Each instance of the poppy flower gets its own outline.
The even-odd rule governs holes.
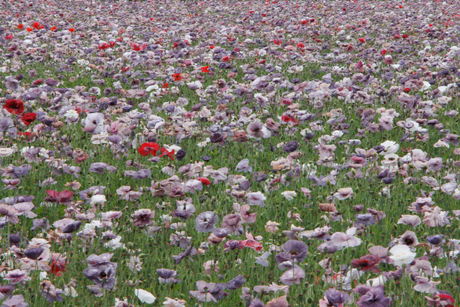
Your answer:
[[[74,32],[74,28],[72,28],[68,29],[69,32],[73,33]]]
[[[118,42],[123,42],[123,37],[120,37],[116,39]]]
[[[282,118],[283,121],[286,122],[295,122],[295,118],[285,115],[283,115]]]
[[[203,73],[209,73],[209,66],[204,66],[206,67],[201,67],[202,74]]]
[[[177,73],[172,75],[174,79],[174,81],[181,81],[182,79],[182,77],[180,73]]]
[[[160,149],[160,146],[154,142],[151,142],[147,143],[143,143],[139,149],[138,147],[138,151],[142,156],[146,156],[150,154],[154,156],[156,156],[156,152]]]
[[[364,38],[359,38],[359,40],[358,38],[359,42],[363,43],[364,44],[366,42]]]
[[[33,29],[29,27],[26,29],[28,32],[32,32],[33,30]]]
[[[402,91],[406,92],[406,93],[411,91],[411,89],[410,88],[406,88]]]
[[[17,27],[17,28],[22,30],[24,28],[23,24],[19,24]]]
[[[274,44],[279,45],[283,44],[282,43],[282,41],[278,39],[275,39],[274,42]]]
[[[23,113],[24,111],[24,105],[22,100],[18,99],[10,99],[5,102],[4,109],[6,109],[9,113],[18,115]]]
[[[161,149],[162,154],[158,157],[161,157],[166,156],[166,155],[170,157],[171,160],[175,160],[174,159],[175,150],[174,149],[170,151],[169,151],[165,148],[164,147],[162,148]]]
[[[36,21],[33,25],[33,29],[34,28],[38,30],[40,28],[40,24],[37,22]]]
[[[381,51],[381,55],[383,55],[388,51],[384,49],[384,50]]]
[[[409,35],[407,34],[405,34],[401,36],[403,37],[401,38],[405,39],[409,37]]]
[[[373,255],[366,255],[358,259],[356,259],[352,260],[351,265],[353,268],[357,268],[362,271],[372,271],[376,273],[380,273],[380,269],[376,266],[380,261],[381,260],[379,258]]]
[[[393,37],[396,39],[400,39],[401,38],[400,34],[397,33],[396,35],[395,33]]]
[[[54,274],[55,276],[59,277],[61,276],[61,272],[64,272],[65,270],[65,262],[61,261],[58,262],[56,259],[55,262],[54,260],[50,266],[51,268],[50,273]]]
[[[210,49],[214,49],[216,47],[214,45],[210,45],[209,47]]]
[[[50,28],[51,31],[55,31],[57,28],[58,27],[54,26]]]
[[[302,19],[301,24],[305,25],[309,23],[308,22],[307,20],[303,20]]]
[[[299,43],[295,46],[298,48],[304,48],[305,47],[304,43]]]
[[[21,118],[21,119],[26,126],[30,125],[36,118],[37,114],[32,112],[33,113],[25,113]]]
[[[202,182],[202,184],[203,184],[207,186],[209,186],[211,184],[210,180],[205,177],[201,177],[196,179]]]
[[[169,84],[167,83],[163,83],[163,88],[168,88]]]
[[[41,78],[38,79],[33,82],[33,85],[39,85],[43,83],[43,79]]]
[[[221,59],[223,60],[221,61],[226,62],[230,60],[230,57],[228,56],[226,56]]]
[[[13,39],[13,35],[11,33],[10,35],[6,35],[5,38],[5,39],[9,40]]]
[[[135,51],[141,51],[146,50],[146,46],[147,47],[145,43],[141,45],[136,44],[132,43],[129,44],[133,47],[134,52]]]

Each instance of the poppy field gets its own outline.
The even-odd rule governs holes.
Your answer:
[[[460,3],[456,1],[179,1],[3,0],[0,9],[0,307],[49,306],[165,306],[318,307],[459,306],[460,200],[459,94],[460,88]]]

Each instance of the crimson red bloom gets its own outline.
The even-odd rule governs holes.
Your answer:
[[[65,270],[65,262],[60,261],[59,263],[56,259],[55,262],[54,260],[50,266],[51,268],[50,273],[54,274],[54,275],[59,277],[61,276],[61,272],[64,272]]]
[[[175,160],[174,159],[175,150],[173,149],[172,151],[168,151],[165,147],[161,148],[161,150],[162,154],[158,157],[162,157],[167,155],[168,156],[169,156],[171,160]]]
[[[33,29],[34,28],[38,30],[40,28],[40,24],[37,22],[36,21],[33,25]]]
[[[290,122],[295,122],[295,118],[285,115],[284,116],[283,114],[282,119],[284,122],[288,122],[292,121]]]
[[[138,147],[138,152],[143,156],[147,156],[150,154],[154,156],[156,156],[157,151],[161,148],[160,147],[157,143],[153,142],[149,142],[147,143],[143,143],[139,149]]]
[[[359,259],[356,259],[352,260],[351,265],[353,268],[357,268],[362,271],[372,271],[376,273],[380,273],[380,269],[376,266],[380,261],[381,260],[377,257],[369,254],[364,256]]]
[[[359,38],[358,40],[362,43],[364,44],[366,42],[364,38]]]
[[[6,109],[9,113],[18,115],[23,113],[24,111],[24,105],[22,100],[18,99],[10,99],[5,102],[4,109]]]
[[[209,186],[211,183],[211,181],[205,177],[200,177],[196,179],[202,182],[202,184],[203,184],[207,186]]]
[[[26,126],[30,125],[36,119],[37,115],[37,114],[32,112],[30,113],[25,113],[21,118],[21,119]]]
[[[230,60],[230,57],[228,56],[226,56],[221,59],[223,60],[221,61],[226,62]]]
[[[74,32],[74,28],[70,28],[69,30],[68,28],[68,31],[73,33]]]
[[[383,55],[388,51],[384,49],[384,50],[381,51],[381,55]]]
[[[41,78],[38,79],[33,82],[33,85],[38,85],[43,83],[43,79]]]
[[[168,88],[169,84],[168,83],[164,83],[163,86],[163,88]]]
[[[211,46],[208,48],[213,49],[216,47],[214,45],[209,45]]]
[[[182,77],[180,73],[177,73],[172,75],[174,79],[174,81],[181,81],[182,79]]]
[[[13,39],[13,35],[11,33],[10,35],[6,35],[5,38],[5,39],[9,40]]]
[[[17,27],[17,28],[22,30],[24,28],[23,24],[19,24]]]
[[[301,42],[297,44],[296,47],[299,48],[304,48],[305,47],[304,43]]]
[[[275,39],[274,42],[274,44],[279,45],[283,44],[282,43],[282,41],[278,39]]]
[[[28,32],[32,32],[33,30],[33,29],[29,27],[26,29]]]
[[[402,34],[402,38],[406,39],[407,38],[410,36],[408,34],[404,34],[403,36]]]
[[[396,33],[393,37],[396,39],[400,39],[401,37],[401,35],[397,33],[397,35]]]
[[[206,67],[201,67],[202,74],[203,73],[209,73],[209,66],[204,66]]]
[[[406,93],[411,91],[411,89],[410,88],[406,88],[402,91],[406,92]]]
[[[58,27],[54,26],[50,28],[51,31],[55,31],[57,28]]]

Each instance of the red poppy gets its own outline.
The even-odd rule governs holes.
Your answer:
[[[169,84],[167,83],[163,83],[163,88],[168,88]]]
[[[203,73],[209,73],[209,66],[204,66],[206,67],[201,67],[202,74]]]
[[[168,151],[165,147],[161,148],[161,150],[162,154],[158,157],[162,157],[167,155],[171,160],[175,160],[174,159],[175,150],[173,149],[172,151]]]
[[[23,113],[24,111],[24,105],[22,100],[18,99],[8,99],[10,100],[6,100],[4,107],[9,113],[18,115]]]
[[[408,34],[404,34],[403,36],[402,34],[402,38],[406,39],[407,38],[410,36]]]
[[[401,37],[399,33],[395,34],[393,37],[396,39],[400,39]]]
[[[203,184],[207,186],[209,186],[211,183],[211,181],[205,177],[200,177],[196,179],[202,182],[202,184]]]
[[[122,72],[126,72],[129,71],[130,67],[126,67],[125,69],[125,67],[121,67]]]
[[[23,24],[19,24],[17,27],[17,28],[22,30],[24,28]]]
[[[221,61],[226,62],[230,60],[230,57],[228,56],[226,56],[221,59],[223,60]]]
[[[40,28],[40,24],[37,22],[36,21],[33,25],[33,29],[34,28],[38,30]]]
[[[304,43],[301,43],[301,42],[297,44],[296,47],[299,48],[304,48],[305,47]]]
[[[285,115],[284,116],[283,114],[282,119],[284,122],[288,122],[292,121],[290,122],[295,122],[295,119],[292,117]]]
[[[214,45],[209,45],[211,46],[208,48],[213,49],[216,47]]]
[[[59,264],[56,259],[55,262],[54,260],[50,266],[51,268],[50,273],[54,274],[55,276],[59,277],[61,276],[61,272],[64,272],[65,270],[65,262],[60,261]]]
[[[363,43],[364,44],[366,42],[364,38],[359,38],[359,40],[358,38],[359,42]]]
[[[10,35],[6,35],[5,38],[5,39],[9,40],[13,39],[13,35],[11,33]]]
[[[133,48],[134,51],[141,51],[146,50],[147,45],[145,43],[141,45],[135,44],[130,42],[130,44]]]
[[[359,259],[356,259],[352,260],[351,265],[353,268],[357,268],[362,271],[372,271],[376,273],[380,273],[380,269],[376,266],[380,261],[381,260],[377,257],[369,254],[364,256]]]
[[[68,28],[68,31],[73,33],[75,31],[74,28],[70,28],[69,30]]]
[[[150,154],[154,156],[156,156],[157,151],[161,148],[160,147],[157,143],[153,142],[148,142],[150,143],[143,143],[139,149],[138,147],[138,152],[143,156],[147,156]]]
[[[123,42],[123,37],[120,37],[116,39],[118,42]]]
[[[29,27],[25,29],[29,32],[32,32],[33,30],[33,29]]]
[[[381,55],[383,55],[388,51],[384,49],[381,51]]]
[[[57,28],[58,27],[54,26],[50,28],[51,31],[55,31]]]
[[[309,23],[308,22],[307,20],[303,20],[302,19],[301,24],[305,25]]]
[[[33,113],[25,113],[21,118],[21,119],[26,126],[30,125],[36,118],[37,114],[32,112]]]
[[[406,92],[406,93],[411,91],[411,89],[409,88],[404,88],[404,90],[402,91]]]
[[[44,29],[44,25],[42,25],[41,24],[40,29]]]
[[[283,44],[282,43],[282,41],[278,39],[275,39],[274,42],[274,44],[279,45]]]
[[[174,79],[174,81],[181,81],[182,79],[182,77],[180,73],[177,73],[172,75]]]
[[[33,85],[38,85],[43,83],[43,79],[41,78],[38,79],[33,82]]]

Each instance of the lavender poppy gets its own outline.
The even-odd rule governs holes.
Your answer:
[[[226,284],[221,283],[215,284],[217,283],[208,283],[204,281],[197,281],[196,284],[198,291],[190,291],[190,294],[196,298],[200,301],[205,302],[209,302],[211,301],[216,302],[220,300],[225,296],[223,295],[229,295],[226,293],[222,291],[226,288]]]
[[[380,285],[380,286],[370,288],[370,290],[363,295],[359,299],[356,303],[359,307],[388,307],[390,304],[390,299],[387,297],[385,297],[384,287]]]
[[[284,262],[289,262],[293,261],[298,262],[302,262],[306,257],[308,252],[308,248],[306,244],[302,241],[292,240],[288,240],[283,246],[283,251],[285,252],[279,253],[277,254],[275,258],[280,265]]]
[[[102,288],[109,289],[114,288],[116,281],[115,275],[116,271],[117,265],[118,264],[110,262],[110,260],[113,254],[106,253],[99,255],[92,254],[86,259],[89,267],[83,271],[84,275],[98,286]]]
[[[211,211],[206,211],[208,212],[204,212],[197,216],[196,220],[196,224],[195,227],[198,232],[206,233],[207,232],[212,232],[216,227],[214,225],[218,223],[218,215]]]
[[[238,275],[238,276],[231,280],[227,283],[227,289],[230,290],[235,290],[241,287],[246,281],[242,275]]]
[[[193,261],[190,257],[191,256],[197,254],[197,250],[194,247],[190,246],[189,247],[188,246],[184,252],[179,254],[180,255],[174,255],[172,256],[175,261],[176,261],[176,265],[180,263],[185,257],[189,257],[189,259],[193,262]]]
[[[332,289],[325,291],[325,296],[330,305],[335,306],[341,306],[346,303],[349,297],[349,295],[345,292],[340,291],[336,289]]]
[[[162,269],[157,269],[156,271],[159,276],[158,280],[159,280],[160,283],[167,284],[171,284],[178,283],[181,281],[178,279],[173,278],[177,276],[177,272],[173,270],[171,270],[160,268]]]
[[[238,171],[245,172],[252,172],[252,168],[253,167],[249,166],[249,159],[243,159],[237,164],[236,168]]]
[[[136,211],[135,211],[133,215],[134,219],[134,225],[138,227],[145,227],[151,224],[151,220],[155,217],[155,212],[149,209],[140,209]]]
[[[288,142],[285,146],[284,144],[283,149],[285,152],[291,153],[297,150],[298,146],[298,142],[296,141],[292,141]]]
[[[29,305],[28,303],[24,302],[24,298],[23,295],[15,295],[10,298],[2,302],[2,307],[28,307]]]

